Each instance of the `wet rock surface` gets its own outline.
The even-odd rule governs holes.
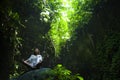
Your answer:
[[[22,75],[16,79],[11,79],[14,80],[44,80],[51,77],[52,79],[54,75],[54,73],[53,75],[52,69],[48,68],[40,68],[42,69],[38,69],[27,72]]]

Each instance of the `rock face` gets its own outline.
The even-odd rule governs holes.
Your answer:
[[[40,68],[42,69],[33,70],[25,73],[16,79],[14,80],[44,80],[48,79],[48,78],[52,80],[52,79],[54,75],[52,69],[48,68]]]

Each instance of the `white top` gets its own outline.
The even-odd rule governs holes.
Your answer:
[[[42,56],[40,55],[31,55],[28,59],[29,64],[31,67],[35,67],[38,63],[43,61]]]

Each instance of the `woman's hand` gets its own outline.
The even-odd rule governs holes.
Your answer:
[[[27,61],[23,59],[22,60],[23,63],[27,63]]]

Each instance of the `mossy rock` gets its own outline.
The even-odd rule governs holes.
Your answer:
[[[16,79],[17,80],[49,80],[47,79],[51,80],[52,80],[52,79],[54,76],[53,70],[49,68],[40,68],[42,69],[33,70],[25,73]]]

